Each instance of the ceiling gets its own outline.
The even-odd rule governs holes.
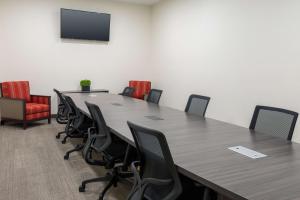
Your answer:
[[[160,1],[161,0],[115,0],[118,1],[124,2],[135,3],[148,5],[151,5],[156,3]]]

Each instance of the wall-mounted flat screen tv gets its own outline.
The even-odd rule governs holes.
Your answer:
[[[76,10],[66,9],[61,9],[61,38],[78,39],[90,40],[103,41],[109,41],[110,37],[110,18],[111,18],[110,14],[90,12]]]

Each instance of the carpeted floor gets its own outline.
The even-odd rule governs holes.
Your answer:
[[[64,129],[64,126],[54,122],[50,125],[43,123],[37,123],[30,126],[27,130],[23,130],[21,126],[11,125],[0,126],[0,200],[97,200],[100,192],[104,187],[106,183],[96,183],[88,185],[85,193],[79,193],[78,188],[82,180],[90,178],[94,178],[105,174],[105,170],[101,167],[92,167],[84,162],[80,153],[73,153],[68,161],[63,160],[64,153],[75,145],[76,141],[68,142],[64,146],[60,141],[55,138],[56,133]],[[124,182],[109,191],[106,196],[105,200],[124,200],[130,190],[131,186],[128,182]]]

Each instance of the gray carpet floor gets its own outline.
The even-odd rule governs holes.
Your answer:
[[[64,125],[60,125],[54,122],[49,125],[45,123],[37,123],[30,126],[27,130],[23,130],[21,126],[15,125],[10,125],[0,126],[0,200],[97,200],[100,192],[104,187],[106,183],[96,183],[88,185],[85,193],[79,193],[78,188],[82,180],[93,178],[104,175],[106,171],[101,167],[92,167],[84,162],[80,153],[73,153],[68,161],[64,161],[63,157],[66,151],[72,149],[78,141],[70,140],[64,145],[54,137],[58,132],[64,129]],[[112,188],[106,195],[106,200],[124,200],[129,192],[131,187],[128,181],[124,181],[116,188]]]

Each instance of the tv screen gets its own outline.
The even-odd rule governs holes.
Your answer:
[[[110,37],[110,14],[99,13],[82,11],[76,10],[65,9],[61,9],[61,38],[80,39],[90,40],[105,41],[109,41]]]

